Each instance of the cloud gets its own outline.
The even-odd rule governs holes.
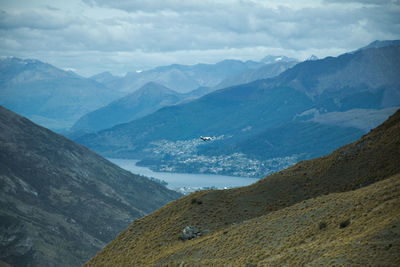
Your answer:
[[[92,74],[97,71],[114,70],[118,73],[168,64],[177,63],[192,64],[200,62],[214,62],[226,58],[249,59],[259,59],[268,54],[284,54],[291,57],[306,58],[312,53],[320,57],[337,54],[356,49],[376,39],[400,39],[400,6],[397,1],[366,1],[316,0],[300,1],[296,0],[274,1],[252,0],[206,0],[202,1],[154,0],[119,1],[103,0],[71,0],[58,5],[50,1],[42,0],[42,5],[35,5],[29,1],[30,6],[10,3],[0,14],[0,54],[40,58],[61,67],[74,67],[79,73]]]
[[[121,0],[117,1],[105,0],[84,0],[82,1],[91,6],[97,6],[106,7],[124,10],[130,12],[137,12],[141,11],[148,12],[154,12],[167,10],[172,11],[181,12],[199,10],[209,10],[213,8],[218,8],[229,5],[239,2],[234,0],[204,0],[200,1],[192,0],[187,0],[183,1],[179,0],[166,0],[162,1],[156,0]]]
[[[400,4],[400,0],[324,0],[324,2],[333,3],[339,3],[343,4],[354,3],[359,3],[365,5],[365,4],[380,5],[378,6],[391,4],[395,5],[399,5]]]
[[[8,29],[27,28],[34,29],[49,30],[60,29],[68,27],[69,25],[79,23],[74,17],[68,17],[61,13],[56,10],[41,10],[39,11],[35,10],[15,12],[7,12],[3,10],[0,10],[0,29]]]

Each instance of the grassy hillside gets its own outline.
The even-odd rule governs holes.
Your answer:
[[[321,158],[301,162],[290,168],[269,176],[250,186],[229,190],[214,190],[198,192],[170,203],[157,211],[135,222],[102,250],[84,266],[253,266],[297,266],[307,263],[311,266],[365,264],[373,266],[377,264],[397,266],[400,262],[398,251],[400,244],[399,174],[400,170],[400,110],[384,123],[357,141],[341,148],[329,155]],[[183,228],[189,225],[195,226],[202,232],[202,236],[188,241],[179,240]]]

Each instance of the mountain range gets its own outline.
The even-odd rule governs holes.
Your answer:
[[[329,155],[317,159],[302,161],[287,169],[271,175],[249,186],[234,189],[201,191],[179,199],[141,219],[134,222],[88,262],[83,266],[332,266],[336,265],[349,266],[367,265],[372,266],[398,266],[400,262],[400,222],[399,218],[400,210],[400,110],[383,123],[355,142],[338,149]]]
[[[183,95],[179,97],[190,99],[201,96],[225,85],[274,76],[289,67],[295,64],[294,60],[282,56],[274,58],[282,59],[267,65],[265,62],[227,60],[213,64],[181,65],[172,65],[160,67],[140,72],[129,73],[123,77],[115,76],[108,72],[101,73],[88,78],[84,78],[70,71],[65,71],[49,64],[33,59],[21,59],[13,57],[4,57],[0,59],[0,104],[22,115],[26,116],[41,125],[63,133],[79,135],[79,133],[72,133],[70,128],[80,119],[82,119],[72,131],[81,130],[82,121],[87,121],[87,117],[81,118],[91,112],[104,107],[108,104],[137,90],[149,83],[157,83]],[[168,105],[170,101],[154,106],[150,106],[156,99],[141,107],[145,110],[135,109],[139,115],[133,113],[127,115],[128,121],[139,117],[147,111]],[[113,125],[127,121],[109,117],[117,121]],[[118,103],[124,103],[124,99]],[[118,106],[114,103],[112,107]],[[290,60],[290,64],[285,62]],[[112,126],[108,122],[107,126]],[[98,114],[102,114],[100,110]]]
[[[264,65],[262,62],[249,61],[243,62],[239,60],[225,60],[214,64],[180,65],[176,64],[165,66],[157,67],[149,70],[133,72],[129,72],[122,78],[105,83],[106,86],[124,92],[133,92],[149,82],[156,82],[175,91],[182,93],[186,93],[201,87],[214,87],[225,79],[242,73],[249,70],[256,69]]]
[[[0,106],[0,265],[7,263],[16,266],[80,266],[133,221],[158,208],[181,195],[168,189],[164,186],[145,177],[136,175],[122,169],[87,149],[4,108]]]
[[[121,93],[110,89],[103,85],[93,80],[82,77],[72,72],[62,70],[51,65],[37,60],[25,59],[21,59],[13,57],[0,58],[0,105],[8,108],[24,116],[47,128],[58,129],[68,128],[72,126],[75,121],[88,112],[98,108],[121,96]]]
[[[101,130],[112,127],[119,124],[126,123],[152,113],[163,107],[178,104],[184,100],[189,101],[221,88],[249,82],[261,79],[270,78],[275,76],[298,63],[296,59],[288,58],[284,56],[267,56],[258,63],[249,61],[245,62],[234,60],[228,60],[220,62],[216,64],[200,64],[192,66],[178,65],[165,66],[157,68],[144,72],[135,73],[135,75],[129,74],[122,78],[115,77],[111,73],[107,72],[96,75],[91,78],[106,85],[117,90],[128,91],[134,91],[114,101],[108,105],[100,108],[82,116],[73,126],[69,135],[75,138],[83,133],[92,132]],[[189,80],[191,79],[195,86],[181,87],[188,82],[183,82],[178,78],[174,77],[165,81],[164,77],[176,72],[180,72],[180,76],[184,76]],[[180,93],[166,87],[171,86],[170,88],[177,88],[181,91]],[[142,84],[146,82],[141,88],[136,89],[137,84]],[[131,89],[124,89],[124,84],[128,84]],[[189,88],[194,90],[186,92]],[[210,74],[213,78],[210,80]]]
[[[260,177],[265,174],[287,167],[297,161],[323,155],[344,144],[353,141],[384,120],[400,106],[400,46],[392,45],[376,48],[362,49],[358,51],[324,59],[301,62],[276,77],[221,89],[190,102],[163,108],[145,117],[92,134],[85,135],[75,140],[106,156],[138,158],[143,159],[140,164],[149,166],[157,170],[169,170],[183,172],[201,172]],[[206,143],[198,141],[200,136],[213,136],[212,141]],[[361,114],[357,121],[352,119]]]
[[[186,65],[174,64],[155,68],[143,71],[130,72],[122,77],[117,77],[108,72],[101,73],[90,78],[103,84],[108,87],[121,92],[130,93],[135,91],[142,87],[149,82],[154,82],[164,86],[180,93],[187,93],[202,87],[207,87],[213,90],[239,84],[272,77],[277,75],[298,63],[296,59],[283,56],[267,56],[259,61],[224,60],[213,64],[206,64]]]

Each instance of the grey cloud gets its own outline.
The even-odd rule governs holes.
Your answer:
[[[48,30],[61,29],[67,27],[72,24],[79,23],[75,18],[70,18],[66,17],[62,14],[56,13],[50,10],[39,12],[35,11],[12,13],[7,12],[3,10],[0,10],[0,29],[9,29],[24,28],[37,29]]]
[[[141,11],[148,12],[152,12],[164,10],[168,10],[181,12],[187,10],[203,10],[212,8],[212,7],[216,8],[220,7],[225,6],[231,2],[235,2],[235,0],[227,0],[223,1],[219,0],[204,0],[200,1],[196,0],[187,0],[183,1],[179,0],[166,0],[162,1],[158,0],[121,0],[117,1],[107,0],[83,0],[83,2],[89,5],[94,6],[96,5],[104,7],[109,7],[117,9],[124,10],[130,12],[136,12]]]
[[[43,7],[19,12],[6,10],[0,14],[0,54],[11,54],[42,55],[44,60],[48,54],[66,64],[61,67],[70,67],[87,72],[114,67],[118,72],[170,63],[192,63],[222,59],[226,57],[241,58],[262,58],[264,53],[277,53],[291,56],[304,57],[311,53],[324,56],[356,49],[376,39],[396,39],[400,38],[399,6],[388,1],[381,5],[367,5],[361,4],[349,5],[338,0],[324,0],[333,4],[300,6],[279,5],[272,7],[261,1],[227,0],[223,1],[199,0],[181,1],[143,1],[84,0],[87,5],[81,5],[91,12],[81,14],[68,12],[54,4],[54,8]],[[79,61],[73,65],[74,61],[67,58],[73,58]],[[112,10],[104,8],[113,6]],[[102,63],[96,65],[97,60]]]
[[[384,5],[391,4],[398,5],[400,4],[400,0],[324,0],[324,2],[331,3],[343,3],[341,4],[352,3],[368,4],[379,5]]]

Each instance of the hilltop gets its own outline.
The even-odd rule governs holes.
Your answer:
[[[355,142],[338,149],[331,154],[320,158],[301,162],[292,167],[269,176],[250,186],[227,190],[213,190],[198,192],[170,203],[157,211],[135,222],[110,243],[84,266],[179,266],[224,266],[234,264],[238,266],[254,266],[301,265],[307,263],[314,265],[351,264],[385,264],[389,266],[397,266],[400,262],[398,250],[400,246],[399,227],[400,147],[400,111],[398,111],[381,125]],[[180,240],[182,230],[188,225],[195,226],[203,235],[187,241]]]

